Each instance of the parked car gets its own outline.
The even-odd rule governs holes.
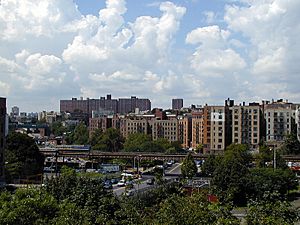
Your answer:
[[[112,184],[110,180],[106,180],[103,184],[105,189],[111,189],[112,188]]]
[[[55,169],[51,167],[44,167],[44,172],[55,172]]]
[[[117,184],[119,181],[119,179],[117,178],[112,178],[111,181],[112,184]]]
[[[117,187],[118,186],[122,187],[125,186],[125,180],[121,180],[117,183]]]

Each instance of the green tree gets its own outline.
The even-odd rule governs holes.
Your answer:
[[[95,147],[100,144],[101,144],[102,140],[102,136],[103,132],[101,128],[99,128],[95,130],[92,134],[89,140],[90,145],[91,143],[92,148],[98,149]]]
[[[107,151],[113,152],[117,152],[123,149],[123,146],[124,140],[119,130],[112,128],[108,128],[103,134],[101,138],[101,143],[103,143],[106,147]]]
[[[248,206],[248,210],[246,218],[246,221],[248,225],[290,225],[295,224],[298,220],[299,222],[299,209],[292,208],[290,204],[286,201],[269,201],[261,200],[259,201],[255,201],[251,202]]]
[[[87,126],[82,122],[80,123],[79,123],[76,127],[74,131],[73,138],[73,142],[76,144],[82,145],[86,145],[88,143],[89,135]]]
[[[59,213],[59,208],[56,200],[50,195],[46,193],[39,190],[31,189],[18,189],[15,194],[11,194],[6,192],[1,193],[0,198],[0,224],[5,224],[10,225],[21,224],[28,225],[53,224],[52,219]]]
[[[33,139],[25,134],[17,133],[12,131],[7,138],[5,152],[5,156],[6,165],[5,163],[6,178],[8,183],[12,182],[13,179],[22,178],[26,178],[30,176],[41,174],[43,170],[44,156],[40,153],[38,148],[36,144]]]
[[[67,127],[64,127],[62,123],[63,122],[57,121],[55,122],[53,122],[50,127],[51,133],[55,135],[56,136],[62,136],[66,131],[67,133]]]
[[[213,155],[209,155],[207,159],[205,159],[204,163],[203,163],[201,168],[202,172],[203,175],[208,177],[212,177],[221,160],[222,159],[218,156]]]
[[[287,169],[276,169],[275,171],[271,168],[255,168],[250,170],[250,173],[247,179],[248,185],[247,189],[248,197],[255,200],[264,200],[267,193],[279,193],[276,195],[279,199],[283,199],[287,197],[288,191],[294,190],[298,188],[298,183],[295,174],[291,170]]]
[[[267,167],[267,163],[272,161],[273,159],[273,153],[274,152],[270,151],[269,147],[265,145],[261,145],[259,148],[259,152],[256,156],[256,163],[257,167]]]
[[[174,195],[165,200],[161,205],[160,203],[159,211],[155,214],[154,224],[175,225],[179,224],[183,225],[206,224],[229,224],[236,225],[240,224],[237,218],[231,215],[229,206],[222,206],[218,204],[212,204],[208,202],[206,196],[201,194],[195,194],[190,197]]]
[[[146,141],[148,142],[144,142],[140,147],[140,151],[145,152],[165,152],[165,150],[163,146],[158,143],[157,143],[153,141]]]
[[[287,136],[281,149],[282,149],[283,153],[288,154],[292,154],[296,155],[300,154],[300,142],[298,140],[296,135],[294,134],[289,134]]]
[[[197,167],[193,157],[189,152],[183,161],[181,168],[182,176],[185,178],[191,179],[197,172]]]
[[[94,179],[83,176],[77,176],[74,170],[63,166],[61,176],[47,180],[44,189],[46,192],[54,196],[55,199],[61,204],[67,202],[73,204],[82,211],[84,218],[87,222],[83,224],[109,224],[114,218],[114,212],[119,209],[119,204],[117,199],[116,199],[111,191],[108,191],[103,188],[103,181],[100,179]],[[70,215],[68,210],[74,211],[73,205],[66,207],[67,212],[63,213],[62,216]]]
[[[198,144],[196,148],[195,152],[201,154],[203,153],[203,148],[204,148],[203,144]]]
[[[165,151],[168,149],[173,147],[171,143],[169,142],[170,141],[164,138],[158,138],[157,140],[153,141],[154,143],[160,145],[164,152]]]
[[[251,156],[249,155],[247,146],[238,144],[231,144],[226,150],[223,158],[215,170],[214,175],[212,179],[212,183],[213,187],[218,195],[220,197],[221,201],[228,202],[232,201],[236,204],[246,204],[246,186],[247,176],[249,172],[248,166],[251,160]]]
[[[141,147],[144,143],[149,142],[151,142],[151,138],[150,136],[143,133],[133,133],[135,134],[130,134],[126,140],[125,139],[124,147],[124,151],[128,152],[141,151]]]

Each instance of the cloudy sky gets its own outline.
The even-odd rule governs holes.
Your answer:
[[[154,107],[170,107],[172,98],[184,98],[184,105],[197,104],[223,104],[224,100],[229,97],[238,101],[259,101],[263,99],[282,98],[295,102],[300,102],[299,68],[300,56],[300,0],[180,0],[168,1],[132,0],[0,0],[0,96],[8,97],[8,112],[13,105],[19,106],[21,111],[59,110],[59,100],[74,97],[82,97],[98,98],[110,93],[114,98],[135,96],[150,98]]]

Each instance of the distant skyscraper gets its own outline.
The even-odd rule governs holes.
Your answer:
[[[172,109],[175,110],[180,110],[183,106],[183,99],[172,99]]]
[[[136,107],[137,108],[141,111],[144,111],[151,110],[151,103],[149,99],[140,99],[135,96],[131,96],[131,98],[119,98],[118,105],[118,112],[121,114],[126,114],[130,112],[135,112]]]
[[[16,117],[20,116],[19,115],[19,108],[17,106],[13,106],[15,107],[12,107],[11,116]]]
[[[92,115],[92,111],[110,111],[114,113],[126,114],[130,112],[135,112],[136,107],[141,111],[151,110],[151,103],[149,99],[140,99],[134,96],[130,98],[112,99],[111,95],[107,95],[107,98],[101,96],[100,99],[91,99],[87,98],[86,100],[81,99],[79,100],[76,98],[72,98],[72,100],[60,100],[60,112],[69,112],[71,113],[76,111],[80,111],[87,114]]]
[[[0,186],[4,184],[5,183],[4,170],[4,150],[5,142],[6,124],[6,98],[0,98]]]

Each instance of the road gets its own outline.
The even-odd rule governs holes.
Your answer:
[[[179,163],[174,163],[172,166],[165,169],[165,173],[166,177],[165,178],[166,180],[173,179],[179,176],[180,173],[181,175],[181,164]],[[146,180],[155,177],[151,175],[143,175],[139,182],[135,182],[134,185],[133,190],[138,191],[145,191],[145,189],[151,189],[155,187],[155,185],[150,185],[146,184]],[[119,187],[115,184],[114,186],[113,184],[113,190],[114,194],[118,196],[122,195],[125,191],[125,187]],[[168,177],[169,176],[171,177]]]

